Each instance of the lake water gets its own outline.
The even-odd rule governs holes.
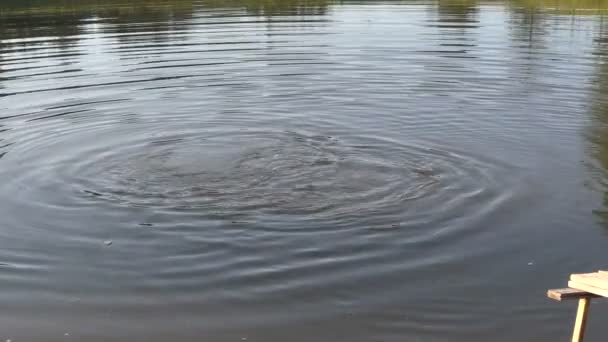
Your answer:
[[[608,264],[608,1],[526,1],[514,2],[446,1],[272,1],[266,0],[206,1],[6,1],[0,8],[0,341],[568,341],[576,304],[558,304],[545,298],[547,288],[564,287],[571,272],[597,271]],[[607,332],[608,305],[598,302],[592,309],[588,340],[601,341]]]

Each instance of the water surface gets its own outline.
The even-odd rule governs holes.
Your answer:
[[[575,304],[557,304],[545,299],[546,288],[565,286],[568,274],[605,268],[608,253],[608,4],[604,1],[262,1],[35,1],[4,1],[0,6],[0,179],[0,340],[25,341],[473,341],[567,341]],[[598,302],[589,324],[589,340],[601,341],[608,306]]]

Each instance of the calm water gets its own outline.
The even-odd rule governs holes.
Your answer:
[[[546,288],[564,286],[569,273],[608,268],[608,14],[606,1],[487,2],[465,1],[215,1],[139,1],[92,2],[2,1],[0,9],[0,341],[548,341],[567,341],[575,304],[558,304],[545,299]],[[607,332],[608,305],[599,302],[593,309],[589,338],[599,342]]]

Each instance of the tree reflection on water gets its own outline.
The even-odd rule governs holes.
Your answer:
[[[596,66],[597,70],[595,76],[593,87],[594,94],[591,103],[590,114],[592,119],[590,128],[586,135],[590,144],[590,150],[593,160],[590,168],[593,175],[595,185],[600,187],[600,189],[603,193],[603,208],[594,211],[602,220],[608,224],[608,97],[605,95],[608,94],[608,20],[602,18],[599,25],[597,37],[594,39],[595,49],[594,53],[598,60]]]

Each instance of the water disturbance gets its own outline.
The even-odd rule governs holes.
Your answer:
[[[0,341],[55,341],[552,341],[568,339],[572,310],[545,300],[545,289],[564,285],[568,274],[606,268],[607,247],[608,131],[608,4],[603,1],[328,1],[324,0],[146,1],[10,1],[0,4],[0,320]],[[589,325],[589,340],[602,339],[605,306],[599,302]]]

